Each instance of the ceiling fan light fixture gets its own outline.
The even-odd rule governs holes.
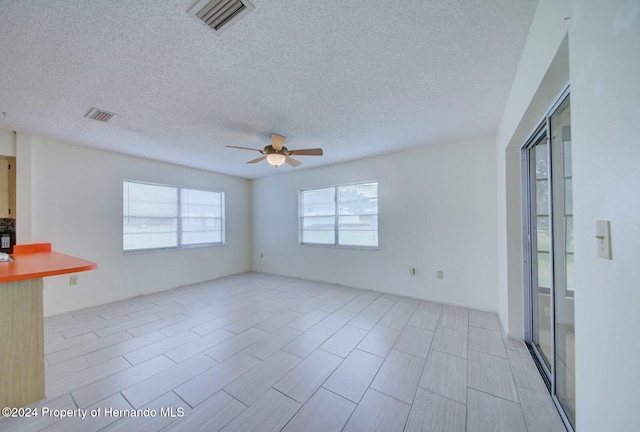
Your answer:
[[[290,150],[283,145],[287,137],[273,133],[271,135],[271,144],[266,146],[262,149],[228,145],[225,147],[259,152],[262,156],[256,159],[247,162],[247,164],[254,164],[265,160],[271,165],[277,167],[286,163],[293,167],[297,167],[301,165],[301,162],[289,156],[322,156],[324,151],[320,148]]]
[[[273,154],[268,154],[266,157],[267,162],[276,167],[277,167],[283,164],[286,160],[286,156],[282,154],[276,153],[271,153]]]

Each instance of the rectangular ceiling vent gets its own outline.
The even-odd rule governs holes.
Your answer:
[[[206,24],[218,34],[220,34],[245,15],[255,8],[248,0],[200,0],[187,12],[195,16]]]
[[[95,120],[106,123],[107,122],[113,118],[115,114],[102,110],[96,108],[92,108],[85,116],[87,118]]]

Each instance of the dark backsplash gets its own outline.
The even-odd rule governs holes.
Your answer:
[[[15,219],[10,219],[0,218],[0,233],[2,236],[4,242],[5,237],[9,236],[10,247],[5,248],[0,247],[0,252],[7,253],[13,253],[13,246],[15,243]]]
[[[0,232],[10,232],[15,233],[15,219],[8,219],[0,218]]]
[[[0,232],[10,232],[15,233],[15,219],[8,219],[0,218]]]

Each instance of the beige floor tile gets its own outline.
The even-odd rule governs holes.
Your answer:
[[[357,348],[359,349],[381,357],[386,357],[396,342],[401,333],[401,330],[380,326],[375,326],[364,338],[358,345]]]
[[[233,333],[224,329],[220,329],[198,338],[165,352],[165,355],[177,363],[185,360],[190,357],[219,344],[233,336]]]
[[[413,313],[413,310],[405,310],[402,308],[398,308],[395,306],[387,312],[385,314],[378,322],[378,325],[392,328],[402,330],[406,325],[410,319]]]
[[[467,359],[465,359],[438,351],[432,350],[429,354],[420,382],[419,386],[432,392],[464,404],[466,404],[467,396]]]
[[[175,363],[165,356],[160,355],[142,363],[108,376],[72,391],[72,396],[78,407],[85,408],[98,402],[120,391],[125,388],[144,380],[173,366]]]
[[[347,424],[343,430],[345,432],[359,432],[363,431],[374,432],[402,432],[410,411],[410,405],[406,404],[386,395],[371,389],[369,389],[356,409]]]
[[[281,432],[340,432],[350,417],[356,406],[355,404],[333,393],[321,388],[313,396],[298,412]]]
[[[420,388],[419,388],[410,413],[404,432],[421,432],[425,431],[434,432],[465,432],[466,428],[466,405]]]
[[[384,316],[385,312],[371,308],[366,308],[358,313],[353,319],[349,321],[349,325],[360,328],[366,330],[371,330],[378,322]]]
[[[335,333],[335,331],[324,327],[314,326],[309,329],[287,344],[281,350],[293,354],[301,358],[305,358],[309,355],[321,345]]]
[[[148,432],[164,430],[165,427],[176,421],[184,416],[189,414],[190,407],[173,392],[169,392],[164,394],[142,407],[142,411],[143,415],[135,417],[122,417],[99,432],[119,432],[142,431]]]
[[[100,349],[84,355],[84,356],[90,363],[94,365],[116,357],[121,356],[156,342],[158,342],[166,338],[166,336],[158,331],[151,331],[140,336],[125,340],[116,344]]]
[[[519,404],[472,389],[469,389],[467,415],[467,432],[484,432],[488,431],[497,432],[527,432],[522,410]]]
[[[356,403],[360,402],[367,389],[373,380],[384,360],[384,358],[357,349],[352,352],[325,382],[323,387]]]
[[[440,313],[436,313],[421,309],[417,309],[413,314],[410,319],[408,323],[409,326],[417,327],[426,330],[435,331],[440,318]]]
[[[318,325],[331,329],[336,331],[340,329],[354,317],[356,313],[352,311],[340,309],[330,314],[318,323]]]
[[[415,395],[425,363],[425,359],[402,353],[398,351],[392,350],[385,360],[378,373],[371,385],[371,388],[411,405]]]
[[[256,326],[258,328],[265,331],[269,332],[273,332],[295,320],[303,314],[289,310],[286,310],[276,315],[271,318],[264,321]]]
[[[523,388],[518,389],[525,422],[529,431],[560,432],[565,432],[566,430],[548,393],[542,393]]]
[[[342,362],[342,358],[321,350],[316,350],[279,380],[273,387],[277,390],[297,401],[303,404],[309,399]]]
[[[418,327],[406,326],[395,343],[394,349],[402,352],[408,354],[423,358],[426,358],[429,351],[434,334],[434,332],[417,328]]]
[[[180,346],[198,338],[199,336],[189,331],[187,331],[165,338],[132,351],[128,352],[122,356],[133,365],[139,364],[156,356],[164,353],[172,349]]]
[[[226,392],[246,405],[250,405],[298,364],[302,359],[282,351],[277,351],[268,358],[257,364],[241,376],[224,387],[225,392]]]
[[[350,352],[354,349],[367,334],[367,331],[347,325],[343,327],[338,331],[323,344],[320,347],[321,349],[340,356],[344,358],[348,356]]]
[[[470,351],[468,362],[468,387],[515,402],[519,402],[518,395],[514,383],[508,359],[474,351]]]
[[[282,327],[272,333],[267,333],[254,343],[247,347],[244,351],[253,356],[263,360],[270,356],[302,333],[301,331],[288,327]]]
[[[259,341],[269,333],[255,328],[251,328],[245,332],[228,338],[217,344],[211,348],[205,350],[204,353],[209,356],[218,361],[223,361]]]
[[[502,332],[501,331],[497,314],[493,313],[473,310],[469,310],[469,326],[482,328],[498,332]]]
[[[247,408],[247,407],[223,391],[219,391],[212,396],[190,411],[186,412],[183,418],[174,420],[170,425],[162,430],[162,432],[204,431],[211,432],[217,432],[225,426]]]
[[[199,354],[188,359],[181,363],[176,364],[123,390],[122,394],[134,408],[138,408],[151,401],[204,371],[214,366],[216,362],[203,354]]]
[[[191,407],[195,407],[199,404],[219,391],[224,387],[244,374],[252,368],[260,364],[259,360],[245,353],[241,352],[237,354],[175,387],[174,392],[187,402]]]
[[[301,331],[307,331],[330,314],[326,312],[313,309],[301,315],[301,316],[296,319],[288,323],[287,326],[297,329]]]
[[[467,358],[468,352],[468,331],[459,330],[447,327],[438,326],[434,335],[431,347],[431,349],[458,356],[458,357]]]
[[[246,409],[225,427],[221,430],[224,432],[277,432],[281,430],[298,411],[301,405],[288,397],[273,389],[270,389],[259,397],[253,404]]]
[[[469,327],[469,350],[472,350],[506,358],[507,356],[501,332],[475,327]]]
[[[469,310],[466,308],[454,306],[445,305],[443,308],[440,319],[439,325],[445,327],[453,328],[454,329],[467,331],[469,324]]]

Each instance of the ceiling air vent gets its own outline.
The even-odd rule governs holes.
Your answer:
[[[107,122],[113,118],[115,114],[113,113],[102,110],[96,108],[92,108],[85,116],[87,118],[99,121],[106,123]]]
[[[188,12],[201,20],[217,33],[220,34],[243,16],[255,8],[248,0],[199,0]]]

